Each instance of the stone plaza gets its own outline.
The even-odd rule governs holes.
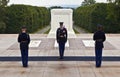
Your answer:
[[[106,34],[107,38],[106,42],[105,43],[104,42],[105,46],[103,53],[103,60],[102,67],[100,68],[96,68],[95,65],[94,56],[95,58],[94,47],[94,41],[92,41],[93,34],[80,34],[76,35],[76,38],[69,38],[68,41],[69,41],[66,46],[65,54],[65,58],[63,60],[59,60],[58,58],[59,54],[57,45],[55,45],[55,38],[47,38],[48,35],[42,34],[30,34],[31,40],[29,52],[29,67],[27,68],[23,68],[21,62],[21,56],[19,48],[19,43],[18,45],[17,40],[18,34],[1,34],[0,37],[0,77],[120,77],[120,34]]]

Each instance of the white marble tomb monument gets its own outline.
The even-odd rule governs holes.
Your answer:
[[[74,31],[73,30],[73,10],[71,9],[52,9],[51,12],[51,29],[48,35],[48,38],[56,38],[56,31],[58,27],[59,29],[59,22],[64,22],[65,29],[66,27],[68,31],[68,38],[75,38],[76,36]]]

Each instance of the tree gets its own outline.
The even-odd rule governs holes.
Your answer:
[[[116,0],[115,3],[120,6],[120,0]]]
[[[0,6],[7,6],[7,5],[9,1],[10,0],[0,0]]]
[[[116,5],[120,5],[120,0],[106,0],[110,3],[115,3]]]
[[[112,21],[111,21],[114,27],[116,27],[119,31],[120,29],[120,22],[119,24],[120,20],[120,0],[106,0],[109,2],[108,5],[108,14],[107,19],[110,19],[108,20],[112,19]]]
[[[91,5],[91,4],[95,4],[97,2],[94,0],[85,0],[82,2],[82,6]]]
[[[6,29],[5,33],[18,33],[21,27],[24,25],[26,26],[28,30],[26,30],[30,33],[34,32],[45,27],[46,26],[48,26],[50,22],[50,13],[48,9],[44,7],[31,6],[27,5],[12,5],[5,8],[7,8],[6,12],[7,11],[6,17],[7,15]]]
[[[114,0],[106,0],[110,3],[111,3],[115,1],[116,0],[112,1]]]
[[[53,6],[51,7],[49,8],[51,9],[55,9],[62,8],[64,7],[58,6]]]
[[[0,33],[4,33],[6,28],[6,22],[5,24],[6,20],[5,22],[6,18],[6,7],[9,1],[10,0],[0,0]]]

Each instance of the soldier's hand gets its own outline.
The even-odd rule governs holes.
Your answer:
[[[56,42],[59,43],[59,41]]]
[[[67,43],[67,40],[64,42]]]

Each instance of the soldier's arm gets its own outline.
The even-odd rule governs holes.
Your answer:
[[[67,43],[68,35],[67,28],[66,30],[65,28],[66,32],[66,41]]]
[[[105,33],[104,32],[103,39],[103,43],[106,39]]]
[[[96,33],[94,33],[93,38],[94,41],[96,41]]]
[[[58,30],[57,28],[56,34],[56,38],[57,42],[59,42],[58,31]]]
[[[21,42],[20,35],[19,33],[18,38],[18,42],[20,43]]]
[[[28,33],[28,45],[30,42],[30,37]]]

